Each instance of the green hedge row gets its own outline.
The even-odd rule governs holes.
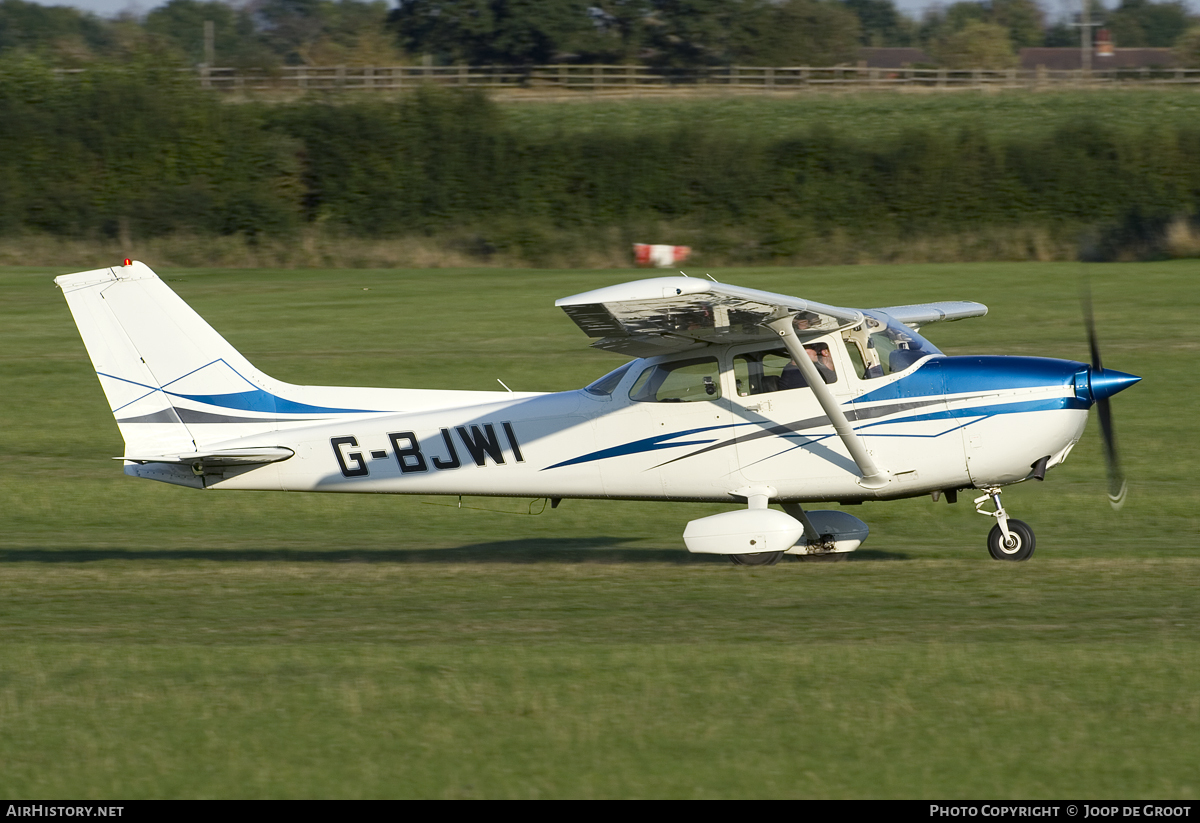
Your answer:
[[[67,236],[85,236],[99,232],[115,236],[124,228],[143,236],[183,231],[224,234],[290,231],[302,220],[302,145],[266,123],[266,110],[251,106],[229,106],[195,88],[194,79],[146,66],[135,70],[98,67],[78,75],[56,75],[37,62],[30,60],[5,64],[0,70],[0,234],[32,230]]]
[[[532,229],[585,233],[669,223],[683,229],[732,231],[753,239],[763,257],[792,255],[799,246],[828,235],[908,238],[1007,226],[1039,227],[1059,233],[1136,219],[1144,221],[1200,212],[1200,128],[1114,129],[1094,120],[1027,137],[990,135],[984,126],[946,131],[924,126],[888,140],[805,125],[790,139],[739,137],[701,122],[641,132],[598,126],[584,133],[532,136],[507,125],[504,111],[479,94],[427,90],[391,102],[304,102],[282,105],[225,103],[172,72],[107,70],[60,78],[31,64],[0,70],[0,231],[9,235],[33,230],[69,236],[190,233],[284,235],[312,222],[366,237],[467,230],[498,237]]]

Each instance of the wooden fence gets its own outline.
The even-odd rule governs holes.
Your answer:
[[[686,69],[664,69],[641,66],[594,65],[548,65],[532,67],[492,66],[339,66],[335,67],[291,66],[272,71],[225,68],[201,68],[196,71],[203,87],[226,91],[260,90],[325,91],[379,90],[406,90],[427,83],[449,86],[572,92],[637,92],[687,88],[767,92],[826,88],[851,89],[934,88],[1025,88],[1078,85],[1200,85],[1200,69],[1146,68],[1083,71],[1037,70],[961,70],[916,68],[886,69],[855,66],[831,67],[725,67]]]

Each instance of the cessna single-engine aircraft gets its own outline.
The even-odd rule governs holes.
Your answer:
[[[922,325],[985,315],[985,305],[952,301],[860,311],[681,275],[630,282],[560,299],[557,303],[600,347],[635,358],[582,389],[552,393],[497,392],[300,386],[277,381],[257,370],[145,265],[127,260],[123,266],[58,277],[125,442],[124,471],[128,475],[196,488],[533,497],[700,501],[739,504],[743,508],[691,521],[682,535],[688,551],[727,555],[741,565],[773,565],[783,554],[829,559],[855,550],[869,534],[867,525],[843,510],[805,510],[802,505],[825,500],[848,504],[929,494],[955,502],[959,490],[977,490],[976,510],[996,520],[986,544],[996,560],[1025,561],[1036,547],[1032,529],[1007,514],[1000,501],[1002,487],[1044,475],[1065,459],[1084,431],[1089,407],[1099,405],[1114,503],[1124,496],[1107,399],[1141,378],[1103,368],[1092,332],[1092,364],[1033,357],[945,356],[917,332]]]

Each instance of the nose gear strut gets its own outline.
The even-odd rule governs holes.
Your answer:
[[[1009,518],[1000,501],[1001,489],[997,487],[984,488],[985,494],[975,499],[974,504],[977,513],[996,518],[998,526],[1006,542],[1010,537],[1010,532],[1008,526]],[[996,510],[992,512],[987,511],[983,508],[990,499]]]

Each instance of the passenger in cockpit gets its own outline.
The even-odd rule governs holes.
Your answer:
[[[803,346],[809,358],[826,384],[835,383],[837,380],[835,367],[828,346],[823,343],[814,343]],[[779,377],[778,390],[784,390],[809,387],[797,364],[793,360],[784,368]]]

